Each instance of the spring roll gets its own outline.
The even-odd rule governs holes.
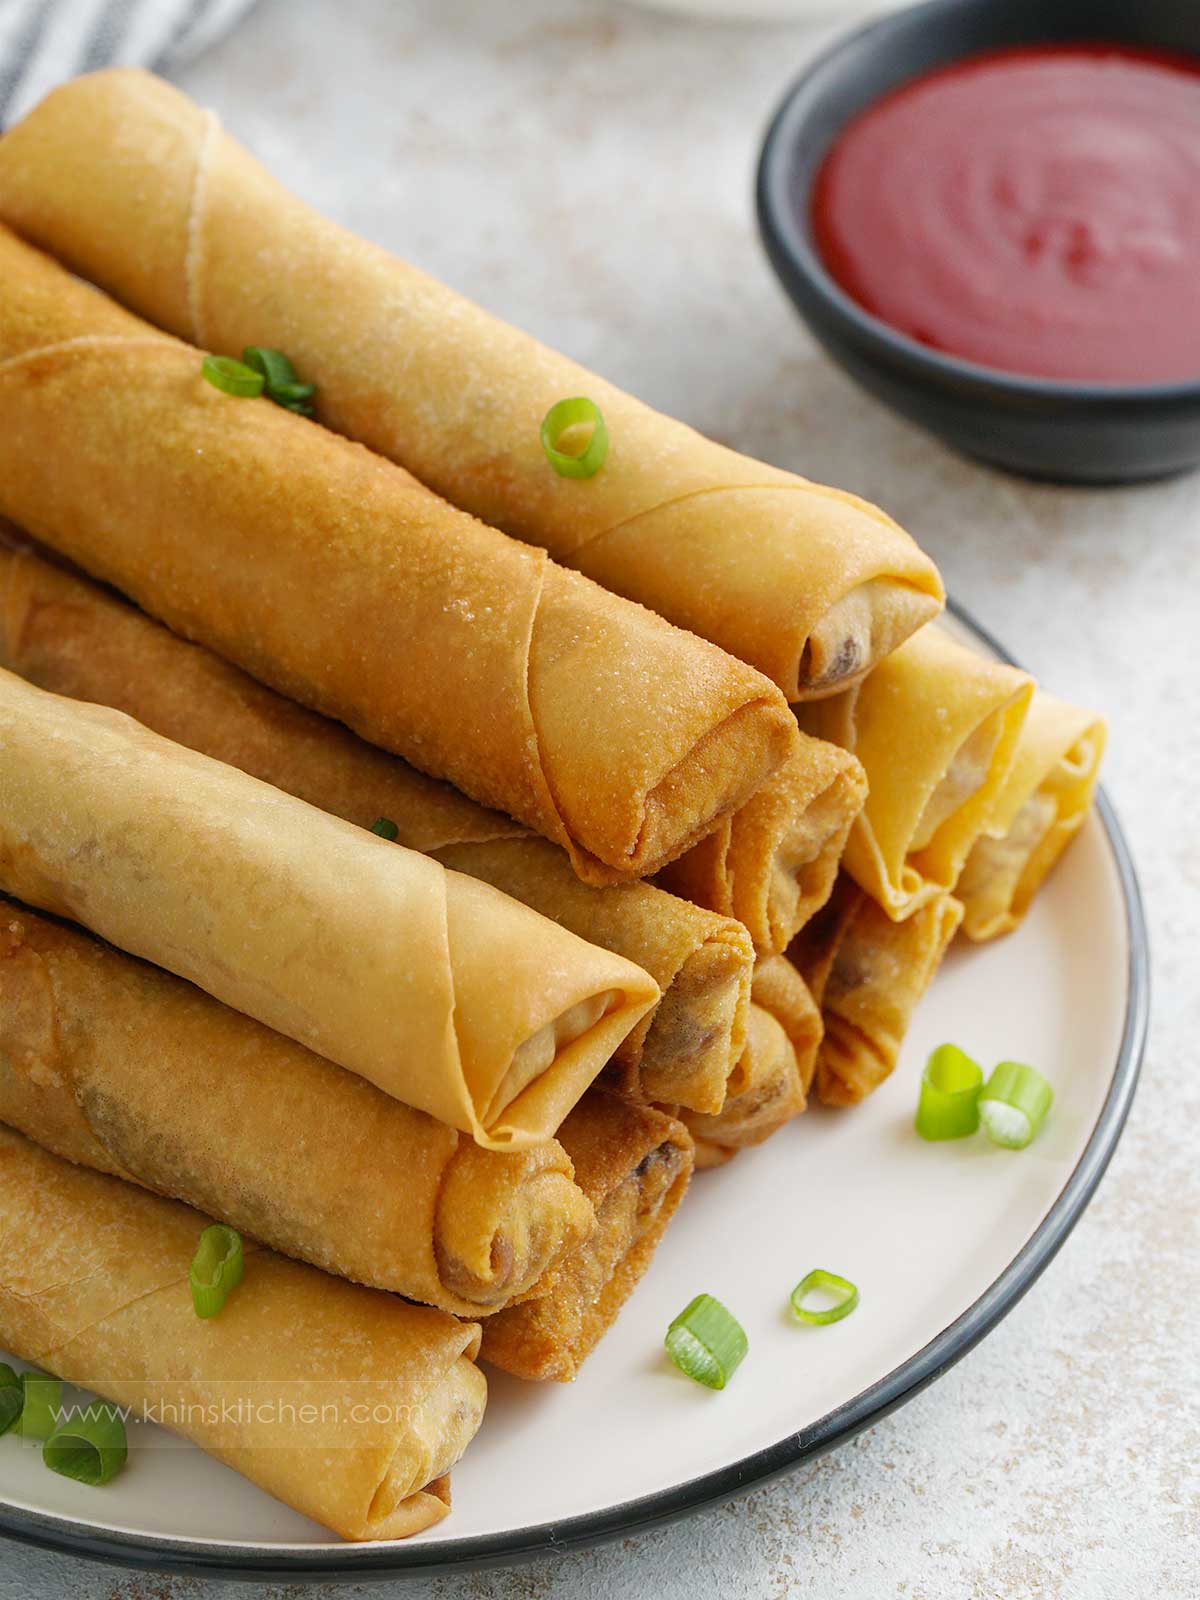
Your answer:
[[[1033,689],[1032,679],[1015,668],[981,657],[938,628],[925,628],[881,664],[862,685],[835,699],[797,708],[803,729],[853,750],[865,767],[869,788],[864,808],[851,829],[842,862],[851,876],[894,919],[904,919],[953,889],[972,846],[987,826],[1006,780]]]
[[[234,398],[203,380],[200,352],[153,330],[0,229],[0,511],[180,632],[200,640],[274,688],[333,717],[567,848],[580,874],[605,882],[645,876],[695,842],[753,793],[794,748],[796,727],[777,688],[754,670],[447,505],[395,466],[265,399]]]
[[[117,946],[160,966],[491,1148],[521,1148],[548,1139],[623,1039],[659,997],[657,984],[632,963],[587,943],[496,890],[151,732],[120,712],[52,695],[0,669],[0,889],[36,907],[81,923]]]
[[[815,1072],[818,1052],[823,1036],[823,1024],[819,1006],[796,966],[785,956],[765,958],[756,965],[752,990],[754,1004],[771,1014],[784,1030],[795,1050],[801,1088],[807,1097]]]
[[[638,964],[661,986],[663,998],[620,1043],[612,1071],[628,1093],[648,1101],[671,1101],[702,1111],[718,1111],[744,1041],[753,958],[749,936],[741,925],[642,883],[597,887],[581,884],[563,851],[321,717],[272,692],[202,647],[188,643],[90,581],[39,558],[32,551],[0,548],[0,665],[55,693],[114,706],[166,737],[231,765],[365,828],[382,816],[396,824],[398,844],[435,856],[443,865],[489,883],[584,938]]]
[[[819,1099],[826,1105],[849,1106],[861,1101],[891,1075],[916,1007],[929,986],[964,916],[960,902],[948,893],[924,902],[916,912],[899,924],[886,916],[876,902],[846,877],[842,877],[826,910],[806,928],[787,953],[805,978],[822,1011],[824,1038],[817,1057],[816,1086]]]
[[[201,1321],[193,1309],[187,1275],[206,1217],[182,1205],[59,1159],[7,1128],[0,1131],[0,1348],[179,1433],[288,1505],[350,1540],[404,1538],[442,1519],[450,1508],[447,1475],[478,1429],[486,1398],[486,1382],[473,1361],[479,1346],[479,1326],[320,1273],[245,1241],[245,1278],[215,1318]],[[134,1456],[131,1470],[152,1472],[151,1464]]]
[[[746,1048],[730,1083],[723,1111],[713,1116],[683,1113],[681,1117],[696,1143],[696,1167],[702,1170],[724,1164],[742,1149],[762,1143],[806,1109],[804,1075],[794,1046],[781,1021],[757,1001],[751,1005]]]
[[[0,903],[0,1118],[55,1154],[187,1202],[279,1250],[330,1272],[468,1317],[483,1315],[526,1295],[561,1257],[582,1242],[593,1226],[593,1209],[573,1180],[571,1161],[555,1140],[518,1152],[491,1151],[171,976],[67,926],[10,903]]]
[[[551,1272],[541,1293],[486,1320],[483,1359],[521,1378],[569,1382],[612,1323],[643,1275],[686,1190],[693,1166],[692,1142],[685,1128],[670,1116],[649,1107],[637,1105],[603,1088],[594,1088],[564,1122],[560,1136],[575,1166],[577,1181],[594,1206],[598,1223],[586,1242]]]
[[[861,500],[737,454],[654,411],[390,255],[318,216],[283,189],[204,112],[172,87],[141,72],[109,71],[81,78],[55,92],[0,142],[0,216],[161,327],[208,348],[236,354],[247,344],[279,346],[316,385],[320,420],[400,463],[446,498],[759,667],[792,699],[830,692],[855,680],[940,609],[944,596],[937,570],[893,520]],[[556,401],[583,394],[599,404],[612,442],[603,469],[586,481],[560,477],[549,467],[538,436],[541,419]]]
[[[964,905],[963,931],[971,940],[984,941],[1011,931],[1022,921],[1035,894],[1083,823],[1093,800],[1106,739],[1106,724],[1093,713],[1074,707],[1038,689],[1034,695],[1017,744],[1015,757],[985,834],[975,842],[954,892]]]
[[[866,800],[867,780],[859,761],[847,751],[826,741],[804,736],[795,752],[754,797],[659,875],[662,887],[739,921],[750,931],[759,958],[778,954],[829,898],[851,827]]]

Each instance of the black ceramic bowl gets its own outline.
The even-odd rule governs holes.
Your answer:
[[[827,351],[869,391],[962,451],[1025,475],[1076,483],[1118,483],[1167,475],[1200,464],[1200,382],[1128,387],[1027,378],[942,354],[896,331],[858,305],[834,281],[819,259],[810,228],[811,186],[825,153],[846,122],[886,92],[919,75],[985,49],[1075,40],[1128,43],[1200,54],[1200,5],[1194,0],[932,0],[853,31],[816,60],[790,88],[768,131],[759,163],[757,190],[758,219],[769,258],[790,297]]]

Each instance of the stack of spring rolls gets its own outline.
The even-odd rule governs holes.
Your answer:
[[[486,1387],[475,1356],[526,1379],[573,1379],[646,1270],[697,1166],[717,1166],[793,1121],[811,1096],[842,1105],[862,1099],[894,1066],[912,1011],[958,926],[979,941],[1011,929],[1089,810],[1104,727],[941,632],[939,575],[911,539],[875,507],[710,444],[305,208],[180,93],[144,73],[114,71],[76,79],[0,139],[0,988],[0,1232],[0,1347],[129,1405],[266,1385],[319,1402],[320,1426],[276,1428],[188,1409],[193,1442],[348,1539],[403,1537],[446,1515],[449,1472],[481,1423]],[[314,390],[315,418],[205,382],[203,352],[236,357],[246,345],[285,352]],[[538,437],[548,407],[579,394],[599,405],[611,443],[604,466],[587,480],[554,472]],[[197,1321],[187,1291],[188,1264],[207,1217],[245,1234],[246,1278],[218,1317]],[[381,1401],[357,1426],[356,1395]]]

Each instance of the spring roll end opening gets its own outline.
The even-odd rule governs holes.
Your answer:
[[[441,1519],[449,1509],[448,1473],[461,1456],[480,1426],[487,1399],[487,1379],[468,1354],[460,1354],[434,1389],[409,1415],[407,1434],[399,1440],[367,1510],[365,1538],[404,1538]],[[414,1443],[425,1447],[414,1456]]]
[[[652,875],[714,832],[724,818],[742,807],[781,765],[796,741],[795,722],[782,699],[764,697],[741,704],[707,732],[675,767],[668,771],[646,795],[642,827],[627,864],[630,872],[642,877]]]
[[[575,1183],[569,1158],[555,1140],[510,1157],[487,1151],[463,1137],[442,1179],[435,1216],[434,1251],[442,1286],[466,1305],[468,1315],[485,1315],[526,1296],[557,1262],[585,1238],[594,1220],[592,1206]]]
[[[943,610],[944,598],[939,585],[937,594],[897,578],[873,577],[844,593],[827,611],[805,641],[799,663],[796,687],[788,696],[794,700],[822,699],[850,688],[867,676],[874,666]]]
[[[717,1112],[724,1102],[729,1075],[744,1042],[752,966],[750,942],[743,935],[736,941],[708,940],[686,960],[653,1015],[642,1053],[640,1084],[643,1097],[651,1102],[683,1105],[695,1111]]]

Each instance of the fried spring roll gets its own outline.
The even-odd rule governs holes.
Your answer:
[[[234,398],[203,380],[200,352],[153,330],[0,229],[0,511],[179,631],[201,641],[278,690],[323,712],[565,846],[582,876],[605,882],[645,876],[691,845],[753,793],[795,746],[795,724],[777,688],[751,668],[450,507],[394,465],[265,399]]]
[[[781,953],[803,925],[828,901],[852,824],[862,809],[867,793],[866,777],[858,760],[840,746],[802,735],[799,747],[754,797],[659,875],[658,881],[667,889],[739,921],[750,931],[759,958]]]
[[[201,646],[189,644],[114,596],[27,551],[0,549],[0,665],[57,694],[114,706],[166,737],[231,765],[365,828],[382,816],[396,824],[398,844],[433,855],[444,865],[489,883],[584,938],[638,964],[661,986],[663,998],[619,1045],[614,1071],[627,1091],[644,1100],[676,1102],[701,1111],[720,1110],[728,1077],[744,1044],[753,957],[749,936],[739,923],[689,904],[645,883],[597,887],[581,884],[564,852],[332,723],[265,688]]]
[[[0,1348],[181,1434],[280,1500],[350,1540],[404,1538],[442,1519],[450,1508],[447,1474],[478,1430],[486,1399],[486,1380],[472,1361],[479,1348],[479,1326],[326,1275],[244,1241],[245,1277],[215,1319],[197,1318],[188,1285],[189,1267],[208,1218],[182,1205],[62,1160],[0,1126]]]
[[[11,224],[159,325],[208,348],[237,354],[247,344],[278,346],[317,387],[320,419],[401,463],[445,497],[761,668],[791,699],[829,692],[859,677],[941,608],[944,594],[935,567],[895,523],[872,505],[725,449],[640,403],[412,268],[321,218],[280,187],[198,107],[165,83],[138,72],[112,71],[81,78],[55,92],[0,143],[0,213]],[[548,465],[538,437],[541,420],[553,403],[576,394],[592,397],[606,418],[611,444],[603,469],[586,482],[560,477]]]
[[[227,766],[152,733],[120,712],[50,694],[0,670],[0,888],[32,905],[79,922],[123,949],[153,962],[491,1148],[520,1148],[549,1138],[619,1044],[658,999],[657,984],[631,962],[591,945],[487,885],[383,840]]]
[[[964,916],[960,902],[948,894],[926,901],[909,918],[897,924],[886,916],[876,902],[846,877],[842,877],[826,910],[804,930],[787,954],[805,978],[822,1011],[825,1035],[817,1057],[816,1086],[819,1099],[827,1105],[846,1106],[858,1103],[882,1083],[894,1069],[915,1009],[928,987]]]
[[[975,842],[954,892],[964,905],[963,932],[974,941],[988,940],[1013,930],[1021,922],[1040,887],[1065,849],[1083,825],[1094,796],[1106,739],[1105,723],[1093,713],[1075,707],[1037,689],[1018,741],[1015,757],[986,832]]]
[[[683,1198],[693,1167],[692,1141],[682,1124],[660,1111],[635,1104],[601,1087],[591,1090],[561,1128],[561,1139],[575,1166],[576,1179],[596,1210],[596,1227],[585,1243],[552,1270],[541,1293],[486,1320],[483,1358],[518,1377],[567,1382],[576,1376],[582,1363],[608,1329],[647,1268],[667,1226]]]
[[[803,729],[853,750],[866,770],[869,790],[864,808],[851,829],[842,863],[853,878],[894,919],[903,919],[953,889],[972,846],[987,826],[1009,772],[1034,685],[1028,675],[961,646],[940,628],[925,628],[888,658],[860,686],[835,699],[797,708]]]
[[[703,1170],[726,1163],[741,1149],[762,1143],[806,1108],[805,1071],[811,1077],[811,1064],[802,1069],[795,1047],[781,1020],[757,1002],[751,1005],[746,1048],[730,1083],[723,1111],[713,1116],[684,1113],[682,1117],[696,1144],[696,1167]]]
[[[0,902],[0,1119],[60,1156],[180,1199],[284,1252],[338,1275],[473,1318],[526,1295],[563,1254],[580,1244],[593,1225],[592,1208],[572,1179],[571,1161],[556,1141],[518,1152],[490,1151],[168,974],[24,908]]]
[[[807,1097],[814,1076],[818,1052],[823,1036],[823,1026],[820,1009],[799,970],[785,955],[761,960],[755,968],[752,991],[754,1004],[771,1014],[784,1030],[795,1049],[802,1090]]]

